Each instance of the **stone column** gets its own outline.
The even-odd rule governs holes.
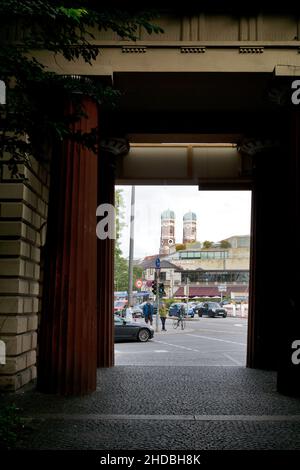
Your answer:
[[[300,237],[300,111],[297,106],[293,106],[289,119],[290,130],[289,141],[286,146],[284,163],[287,173],[285,189],[286,199],[283,222],[281,225],[281,229],[284,236],[284,265],[282,270],[283,290],[279,297],[278,307],[280,311],[280,341],[278,345],[279,355],[279,362],[277,386],[279,392],[290,395],[300,396],[300,306],[299,295],[300,277],[299,273],[300,259],[300,247],[299,243]]]
[[[41,324],[39,344],[38,387],[39,391],[69,395],[81,395],[94,391],[96,387],[96,321],[97,277],[96,253],[97,243],[96,232],[97,180],[97,155],[86,149],[69,141],[64,146],[63,151],[53,153],[52,163],[47,236],[45,250],[45,264]],[[86,97],[82,99],[88,118],[84,117],[76,124],[74,129],[86,132],[98,126],[98,108],[96,103]]]
[[[97,240],[97,367],[112,367],[114,364],[114,333],[113,312],[114,290],[114,239],[108,238]],[[125,139],[119,138],[112,138],[100,141],[100,146],[98,172],[98,206],[101,204],[110,204],[114,206],[115,200],[114,198],[115,172],[116,159],[121,156],[127,154],[129,150],[129,144]]]
[[[278,289],[282,272],[282,258],[279,254],[280,250],[282,210],[281,178],[282,174],[282,155],[279,145],[271,141],[251,141],[243,143],[239,150],[252,156],[253,163],[252,214],[250,272],[248,330],[247,367],[278,370],[278,344],[282,319],[281,303]]]

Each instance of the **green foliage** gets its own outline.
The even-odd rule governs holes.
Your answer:
[[[20,434],[25,428],[24,424],[24,420],[19,416],[20,410],[13,404],[4,407],[0,409],[0,449],[5,450],[14,448],[16,444],[18,439],[20,439]]]
[[[117,189],[115,193],[116,221],[116,231],[115,254],[115,277],[114,282],[116,291],[127,291],[128,289],[129,270],[128,262],[123,256],[122,251],[120,247],[120,239],[122,231],[125,225],[124,220],[124,213],[125,205],[123,195],[123,190]],[[135,281],[140,278],[142,278],[143,270],[140,266],[133,266],[133,289],[136,289],[135,285]]]
[[[105,8],[102,2],[61,0],[0,0],[0,29],[1,33],[0,56],[0,80],[4,81],[7,87],[7,105],[0,107],[0,132],[1,150],[0,157],[4,157],[6,152],[11,155],[10,163],[13,169],[12,176],[18,177],[17,165],[27,160],[30,153],[40,160],[44,158],[52,142],[68,138],[96,151],[97,132],[94,128],[88,133],[73,132],[71,125],[85,114],[80,105],[80,95],[87,95],[101,103],[115,105],[119,93],[110,87],[103,86],[98,82],[85,79],[77,80],[70,76],[58,75],[49,70],[34,57],[34,51],[41,50],[64,57],[67,61],[75,61],[81,58],[90,66],[100,53],[98,46],[91,44],[93,37],[92,29],[115,31],[122,39],[137,40],[140,28],[144,28],[149,33],[162,32],[161,28],[151,23],[151,19],[156,15],[152,12],[134,12]],[[65,115],[62,104],[67,101],[73,103],[73,113]]]
[[[221,240],[220,245],[220,247],[224,249],[231,248],[231,246],[230,242],[229,242],[226,240]]]
[[[181,243],[177,243],[175,246],[176,251],[185,250],[186,248],[186,244]]]
[[[141,279],[143,275],[143,268],[139,266],[133,266],[133,286],[136,290],[135,283],[137,279]]]
[[[206,249],[212,248],[214,244],[212,241],[205,240],[203,243],[203,248]]]

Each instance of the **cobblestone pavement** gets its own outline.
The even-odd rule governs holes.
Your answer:
[[[20,448],[35,449],[91,449],[104,450],[127,449],[157,449],[162,450],[187,449],[191,450],[220,449],[300,449],[300,399],[283,396],[276,392],[276,376],[273,372],[247,369],[242,367],[186,367],[178,366],[162,367],[118,366],[114,368],[99,370],[97,391],[89,396],[72,398],[65,398],[41,394],[33,390],[21,391],[13,395],[4,395],[0,397],[3,402],[14,402],[21,408],[29,430],[19,445]]]

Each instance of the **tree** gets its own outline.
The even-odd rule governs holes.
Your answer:
[[[90,42],[94,37],[92,31],[95,27],[101,30],[113,30],[123,39],[137,40],[139,28],[143,28],[149,33],[163,32],[160,28],[150,22],[157,15],[153,12],[137,12],[103,7],[103,3],[90,0],[1,0],[0,9],[0,28],[1,34],[0,57],[0,80],[5,82],[7,90],[7,104],[0,110],[1,122],[0,129],[1,149],[0,158],[9,153],[11,173],[13,177],[20,177],[17,164],[26,161],[30,154],[40,160],[44,158],[45,152],[54,140],[72,139],[96,152],[97,130],[95,129],[88,133],[72,132],[70,124],[79,119],[85,112],[80,103],[80,94],[85,94],[102,103],[115,104],[119,93],[114,89],[86,79],[74,79],[69,76],[58,75],[48,69],[34,57],[32,51],[43,50],[55,55],[61,55],[70,62],[81,58],[90,66],[99,54],[99,48]],[[72,101],[74,112],[66,115],[58,103],[63,103],[66,99]],[[13,36],[17,30],[17,37]]]
[[[205,240],[203,243],[203,248],[205,249],[209,249],[213,247],[213,242],[211,241]]]
[[[125,205],[124,203],[123,192],[121,189],[117,189],[115,195],[116,219],[116,230],[115,253],[115,291],[122,291],[127,290],[128,286],[128,262],[123,256],[122,251],[120,245],[120,241],[122,230],[125,225],[124,220],[124,209]]]
[[[123,195],[123,190],[117,188],[115,196],[116,216],[116,230],[115,253],[115,291],[127,291],[128,287],[128,279],[129,275],[128,268],[129,270],[128,261],[124,257],[120,245],[120,241],[122,230],[125,226],[124,219],[124,209],[125,207]],[[133,288],[135,288],[135,284],[136,280],[142,277],[143,271],[142,267],[138,266],[133,266]]]
[[[133,286],[135,286],[135,283],[137,279],[141,279],[143,275],[143,268],[140,266],[133,266]]]
[[[231,246],[230,242],[229,242],[226,240],[221,240],[220,245],[220,247],[224,249],[231,248]]]
[[[175,248],[177,252],[178,251],[186,249],[186,245],[182,243],[179,243],[175,244]]]

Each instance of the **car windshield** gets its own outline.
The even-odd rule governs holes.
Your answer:
[[[221,306],[219,304],[215,302],[212,302],[209,304],[210,308],[218,308]]]
[[[124,306],[125,302],[123,301],[116,301],[114,304],[115,307],[120,307]]]

